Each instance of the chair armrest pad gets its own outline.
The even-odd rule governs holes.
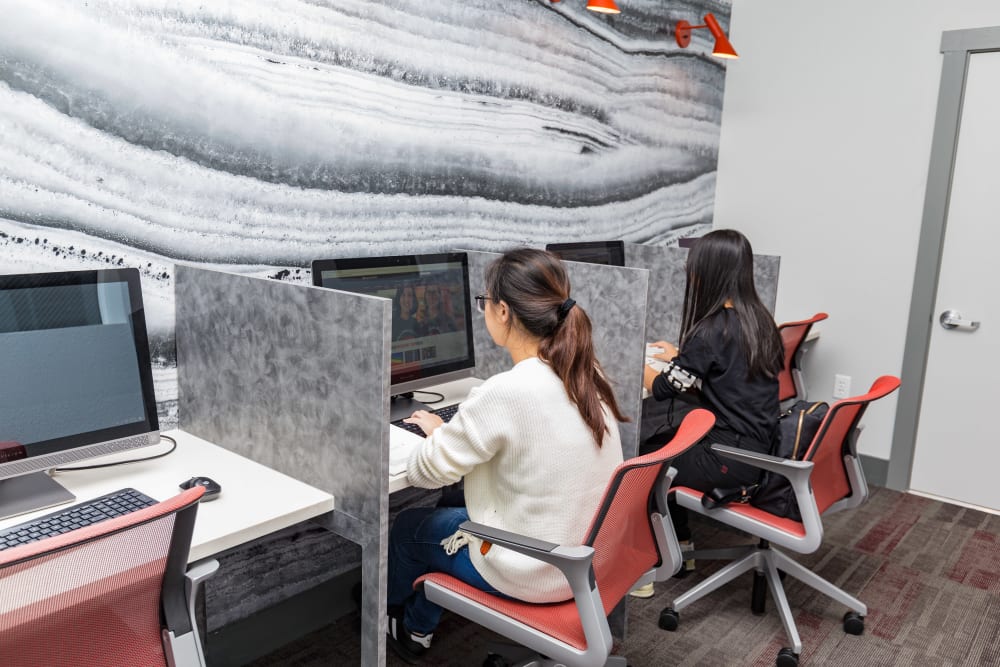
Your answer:
[[[801,461],[782,458],[767,454],[752,452],[729,446],[718,444],[711,444],[712,449],[723,457],[733,459],[761,469],[778,473],[790,479],[797,477],[807,478],[814,465],[811,461]]]
[[[192,564],[188,568],[185,573],[185,577],[195,586],[196,586],[216,573],[220,565],[217,559],[211,558],[207,558]]]
[[[565,546],[529,537],[477,523],[472,521],[465,521],[458,527],[463,531],[491,543],[550,562],[557,560],[570,561],[589,561],[593,555],[593,548],[584,546]]]

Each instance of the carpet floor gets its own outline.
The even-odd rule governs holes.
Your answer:
[[[869,667],[1000,666],[1000,516],[874,487],[869,502],[857,509],[826,517],[824,543],[818,551],[797,560],[869,606],[863,636],[846,635],[841,628],[844,608],[788,577],[784,584],[803,644],[799,664]],[[766,615],[754,616],[749,610],[752,576],[750,572],[682,611],[678,630],[666,633],[656,625],[661,608],[724,565],[720,562],[699,561],[696,570],[687,577],[657,584],[653,599],[629,599],[627,637],[614,651],[627,657],[631,667],[688,666],[692,667],[773,666],[778,650],[788,643],[770,598]],[[251,663],[253,667],[304,667],[360,664],[357,614],[353,614]],[[446,613],[424,665],[465,667],[482,664],[488,643],[500,638],[460,617]],[[698,548],[710,548],[748,543],[747,536],[695,515],[690,519]],[[386,663],[392,667],[405,664],[389,652]]]

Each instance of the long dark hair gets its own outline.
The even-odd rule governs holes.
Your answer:
[[[709,317],[721,311],[729,300],[741,326],[743,348],[750,377],[775,378],[783,367],[784,348],[773,318],[761,301],[755,288],[753,276],[753,254],[750,242],[744,235],[734,230],[722,229],[712,231],[698,239],[689,250],[686,272],[687,281],[680,338],[681,345],[698,331]]]
[[[546,361],[562,381],[571,400],[576,406],[599,446],[612,425],[606,424],[601,402],[606,404],[616,419],[627,422],[617,403],[612,390],[594,354],[591,322],[585,311],[578,305],[562,308],[570,296],[570,282],[561,260],[549,252],[527,248],[509,250],[488,266],[485,272],[485,290],[494,303],[505,301],[526,332],[540,340],[539,357]]]

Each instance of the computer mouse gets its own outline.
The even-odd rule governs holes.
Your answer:
[[[221,485],[210,478],[201,476],[195,476],[179,484],[180,489],[189,489],[195,486],[202,486],[206,489],[200,501],[206,502],[213,500],[219,496],[221,492]]]

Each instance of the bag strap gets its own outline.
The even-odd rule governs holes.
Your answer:
[[[800,411],[798,417],[798,421],[796,429],[796,433],[792,451],[791,458],[797,460],[797,454],[799,446],[803,424],[805,415],[807,414],[807,411]]]
[[[716,487],[703,494],[701,498],[701,503],[704,508],[709,509],[713,509],[733,502],[743,504],[748,503],[759,486],[759,483],[748,486],[731,487],[727,488]]]
[[[806,414],[810,414],[822,405],[824,405],[824,402],[820,401],[813,404],[806,410]]]

